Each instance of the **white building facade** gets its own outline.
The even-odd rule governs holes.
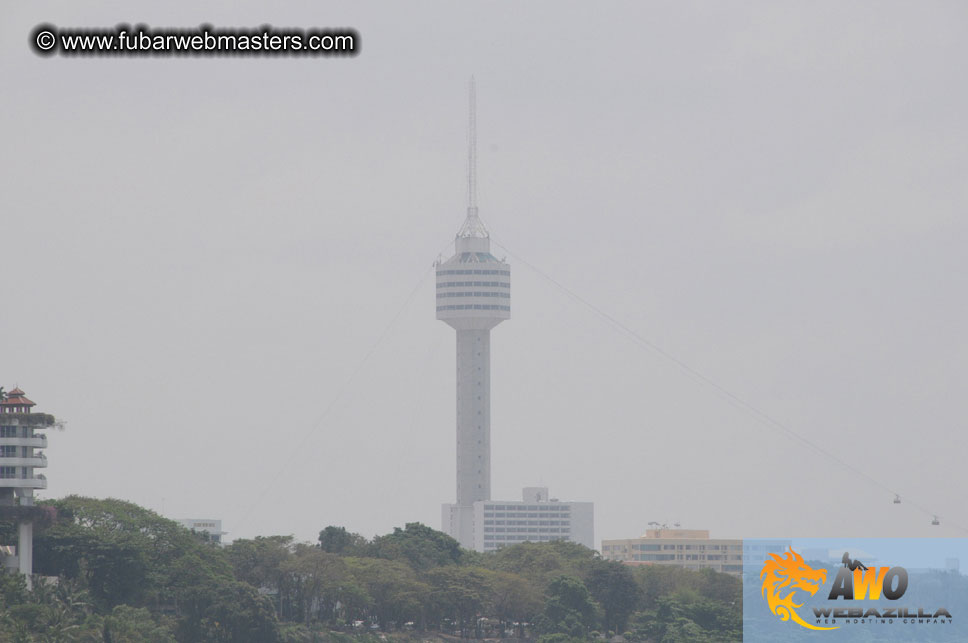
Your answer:
[[[222,538],[227,532],[222,531],[222,522],[218,519],[179,519],[176,521],[191,531],[203,534],[211,542],[222,544]]]
[[[594,549],[593,502],[566,502],[550,498],[546,487],[530,487],[523,490],[523,501],[480,501],[474,503],[474,549],[481,552],[492,551],[507,546],[525,542],[571,541]]]
[[[35,405],[20,388],[15,388],[0,399],[0,516],[15,520],[18,525],[18,539],[15,553],[10,555],[8,547],[2,557],[3,567],[16,570],[25,575],[29,585],[32,572],[32,546],[34,523],[39,508],[27,509],[34,506],[34,490],[47,488],[47,480],[44,474],[35,471],[47,467],[47,459],[42,450],[47,447],[47,437],[39,432],[53,425],[55,421],[52,415],[30,412]]]

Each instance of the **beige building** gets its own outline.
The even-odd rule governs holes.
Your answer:
[[[692,570],[711,569],[718,572],[741,576],[743,569],[743,541],[738,539],[710,539],[708,530],[670,529],[649,529],[642,537],[622,540],[602,540],[602,552],[603,559],[618,561],[632,565],[670,565]]]

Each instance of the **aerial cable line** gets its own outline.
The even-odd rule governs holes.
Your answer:
[[[895,496],[895,503],[903,494],[846,461],[800,434],[738,396],[667,351],[641,335],[532,264],[513,252],[503,244],[492,236],[491,241],[501,248],[516,261],[523,264],[548,281],[574,300],[586,307],[606,321],[615,330],[642,346],[656,353],[672,363],[693,380],[710,388],[734,407],[747,412],[758,422],[767,427],[780,430],[789,438],[811,449],[820,455],[840,465],[857,475],[862,477],[875,486]],[[933,518],[933,524],[937,524],[938,514],[924,506],[905,497],[905,502]],[[949,521],[947,522],[968,534],[968,529]]]

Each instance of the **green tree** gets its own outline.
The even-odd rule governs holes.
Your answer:
[[[575,637],[562,633],[554,633],[552,634],[546,634],[539,636],[536,643],[587,643],[587,639],[584,637]]]
[[[646,628],[648,635],[655,640],[665,643],[676,643],[689,641],[712,642],[742,641],[742,610],[705,597],[691,589],[682,589],[658,599],[655,615]]]
[[[365,611],[371,618],[375,619],[382,629],[387,630],[391,622],[399,624],[410,621],[423,622],[423,613],[429,592],[429,587],[419,580],[413,569],[403,561],[372,558],[346,558],[345,560],[358,585],[364,589],[369,600]]]
[[[419,523],[407,523],[404,529],[396,528],[392,534],[375,537],[368,549],[371,556],[393,560],[405,560],[414,570],[424,571],[438,566],[461,563],[462,551],[457,541],[448,535]]]
[[[648,609],[656,609],[658,598],[684,590],[691,590],[707,598],[727,604],[736,604],[742,607],[742,584],[739,578],[710,570],[694,571],[672,566],[658,565],[644,565],[634,569],[633,574],[642,591],[642,607]]]
[[[270,602],[264,597],[259,595],[255,588],[240,582],[223,583],[196,586],[186,592],[177,627],[177,639],[184,643],[218,642],[233,643],[273,643],[278,640],[278,624]]]
[[[131,607],[126,605],[119,605],[114,608],[111,613],[104,617],[93,634],[100,634],[100,640],[106,643],[175,643],[175,639],[168,623],[157,621],[147,609]]]
[[[476,632],[477,618],[483,609],[491,593],[486,569],[448,566],[434,569],[426,573],[425,577],[430,587],[429,606],[438,624],[443,616],[456,622],[461,636],[468,636],[472,629]]]
[[[177,562],[186,555],[193,559],[192,567],[227,580],[231,579],[231,571],[220,549],[200,542],[181,525],[131,503],[113,499],[104,500],[71,496],[51,503],[56,509],[58,518],[52,526],[37,534],[34,544],[34,567],[38,573],[78,579],[90,593],[92,602],[105,610],[123,602],[138,606],[157,606],[176,602],[174,592],[181,584],[172,576],[185,567]]]
[[[356,555],[362,552],[368,543],[364,537],[359,534],[348,532],[345,527],[328,526],[320,532],[318,537],[320,548],[324,551],[330,553],[341,554]]]
[[[336,615],[336,607],[344,593],[344,587],[350,590],[355,583],[345,562],[341,557],[308,545],[297,545],[293,555],[280,566],[287,579],[286,585],[292,588],[295,608],[300,620],[307,624],[314,620],[332,620]]]
[[[19,605],[27,601],[28,593],[25,577],[20,574],[10,574],[0,572],[0,612],[14,606]]]
[[[293,618],[296,599],[289,577],[283,569],[284,564],[289,560],[295,547],[292,536],[277,536],[236,540],[224,550],[237,578],[257,589],[263,590],[275,596],[275,605],[278,617],[282,620],[289,620]]]
[[[521,623],[533,621],[542,608],[542,597],[540,592],[522,576],[510,572],[487,570],[489,594],[487,604],[487,613],[494,616],[502,621],[502,631],[511,628],[513,623]],[[523,625],[519,625],[519,637],[524,637]]]
[[[180,641],[220,640],[276,640],[277,626],[271,604],[252,587],[235,580],[226,552],[213,544],[203,542],[182,526],[134,504],[112,499],[102,500],[72,496],[52,503],[58,514],[58,520],[35,539],[35,569],[42,574],[61,576],[61,583],[56,590],[40,585],[35,586],[34,598],[44,610],[24,610],[19,620],[27,622],[32,631],[55,632],[72,630],[71,636],[78,636],[77,628],[90,626],[88,615],[93,610],[105,617],[100,627],[112,627],[108,616],[117,605],[172,610],[177,621]],[[242,632],[254,632],[253,637],[244,638]]]
[[[564,633],[574,637],[585,636],[595,623],[595,607],[588,589],[581,580],[568,576],[560,576],[550,583],[546,592],[546,598],[543,616],[539,621],[538,629],[544,633]]]
[[[566,541],[551,541],[553,542],[535,543],[527,542],[500,549],[496,552],[485,555],[483,563],[489,569],[515,573],[521,575],[540,591],[544,591],[552,580],[563,575],[572,576],[578,578],[582,577],[584,567],[595,558],[595,552],[579,544]]]
[[[603,624],[605,631],[624,632],[629,617],[639,605],[641,591],[630,569],[619,562],[596,559],[591,562],[586,571],[585,583],[591,595],[601,607],[603,612]]]

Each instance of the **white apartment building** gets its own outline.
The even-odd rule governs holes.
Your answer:
[[[474,502],[472,532],[473,550],[485,552],[524,542],[546,542],[556,540],[572,541],[594,549],[593,502],[562,501],[550,498],[547,487],[528,487],[523,490],[521,501],[486,500]],[[445,505],[443,517],[446,525],[449,518],[447,509],[454,505]]]

